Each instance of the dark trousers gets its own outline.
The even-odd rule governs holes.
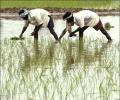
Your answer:
[[[97,25],[93,27],[96,31],[100,30],[106,37],[108,40],[112,40],[110,36],[104,28],[102,24],[101,20],[100,20]],[[83,32],[90,26],[85,26],[79,29],[79,37],[83,37]]]
[[[48,23],[48,26],[47,26],[50,31],[50,32],[54,37],[57,41],[58,39],[58,37],[54,30],[54,23],[52,17],[49,15],[48,15],[50,19]],[[37,40],[38,40],[38,33],[37,31],[34,35],[34,39]],[[36,25],[35,27],[37,27]]]
[[[50,31],[50,32],[54,37],[57,41],[58,39],[58,37],[54,30],[54,23],[52,17],[49,15],[48,15],[50,19],[48,25],[49,26],[47,26]]]
[[[84,27],[79,29],[79,37],[83,37],[83,33],[88,27],[89,26],[84,26]]]

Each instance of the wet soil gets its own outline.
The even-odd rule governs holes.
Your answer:
[[[83,8],[43,8],[45,9],[52,13],[59,13],[57,12],[62,13],[68,11],[76,12],[80,10],[83,10]],[[2,8],[4,9],[0,9],[0,13],[17,13],[18,12],[20,8]],[[98,12],[119,12],[120,9],[88,9],[90,10]],[[33,8],[27,8],[27,9],[31,10],[29,9],[35,9]]]
[[[43,8],[49,11],[49,12],[53,14],[51,15],[55,18],[61,18],[64,13],[64,12],[69,11],[73,12],[77,12],[81,10],[83,10],[83,8]],[[2,8],[4,9],[0,9],[0,18],[13,19],[18,19],[18,14],[17,14],[20,9],[21,8]],[[89,9],[87,10],[91,10],[97,13],[101,16],[113,15],[112,16],[120,15],[120,9]],[[27,9],[31,10],[29,9],[35,9],[33,8],[27,8]]]

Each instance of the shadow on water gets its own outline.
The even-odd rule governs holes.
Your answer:
[[[48,42],[48,44],[46,48],[44,49],[45,51],[44,58],[43,56],[44,60],[44,64],[48,64],[46,65],[50,66],[54,65],[55,62],[54,61],[55,47],[56,46],[54,42]]]
[[[79,40],[74,40],[76,41],[68,40],[64,40],[61,44],[57,44],[57,46],[54,42],[50,41],[48,41],[45,45],[43,40],[38,42],[33,41],[31,42],[26,40],[24,41],[19,42],[6,40],[2,42],[2,45],[4,45],[2,49],[2,66],[6,66],[5,67],[1,67],[2,72],[5,77],[2,80],[2,94],[6,94],[5,93],[9,96],[14,100],[16,100],[18,94],[17,93],[18,89],[26,98],[31,98],[34,100],[35,94],[38,92],[36,99],[38,97],[42,100],[49,97],[54,99],[63,98],[60,100],[67,100],[63,97],[69,98],[67,99],[72,98],[72,100],[79,98],[82,100],[95,100],[95,95],[100,96],[101,100],[104,95],[105,100],[109,100],[105,98],[110,98],[110,95],[112,95],[113,89],[117,91],[118,87],[118,82],[117,78],[118,72],[117,67],[116,58],[115,58],[110,54],[116,55],[116,49],[112,43],[104,43],[99,40],[92,41],[87,39],[83,39]],[[56,98],[56,94],[60,95],[58,96],[60,97]],[[90,94],[91,98],[91,99],[87,98]],[[15,64],[19,61],[19,65]],[[8,50],[8,52],[5,51]]]
[[[30,70],[31,64],[30,65],[31,59],[30,54],[27,47],[26,46],[23,42],[20,42],[20,48],[22,48],[23,54],[23,62],[19,64],[21,64],[21,69],[26,71]]]
[[[111,24],[116,26],[110,30],[110,34],[113,40],[117,40],[116,42],[108,43],[104,43],[105,41],[104,36],[102,40],[98,35],[99,38],[95,37],[96,40],[92,39],[91,40],[85,36],[85,39],[75,40],[63,39],[62,43],[57,45],[47,38],[45,41],[41,38],[39,38],[38,42],[34,41],[30,38],[30,39],[26,37],[24,41],[20,41],[10,40],[8,38],[1,40],[1,64],[0,68],[1,76],[1,86],[2,86],[1,90],[2,98],[6,97],[7,98],[13,100],[37,100],[39,97],[39,100],[48,100],[46,99],[55,100],[67,100],[65,99],[74,100],[117,100],[119,92],[119,54],[120,44],[118,44],[118,37],[119,32],[118,23]],[[5,26],[2,27],[2,33],[7,37],[15,35],[20,30],[15,27],[15,29],[13,32],[13,26],[12,27],[13,22],[7,23],[10,21],[3,20]],[[62,27],[56,28],[58,32],[61,32],[64,24],[66,24],[61,21],[56,23]],[[94,37],[95,34],[91,29],[86,36],[90,33],[94,33],[92,36]],[[18,25],[20,22],[15,20],[14,25]],[[29,33],[32,31],[30,27],[27,33]],[[112,16],[110,21],[114,22]],[[43,31],[43,35],[45,35],[44,30]],[[47,43],[44,42],[47,40]],[[5,29],[9,29],[8,31]],[[118,17],[117,18],[118,21]]]
[[[32,43],[32,47],[31,52],[29,49],[31,48],[28,48],[24,42],[20,42],[20,47],[21,45],[20,49],[21,48],[23,52],[23,61],[21,63],[21,69],[24,70],[30,70],[32,68],[42,67],[43,68],[48,68],[53,65],[54,65],[54,57],[55,43],[51,42],[49,42],[47,46],[43,46],[45,45],[38,42],[39,41],[34,41],[33,45]]]
[[[76,41],[75,42],[69,41],[66,47],[66,48],[65,50],[63,46],[64,51],[65,55],[64,62],[64,70],[73,69],[77,66],[83,66],[84,68],[85,69],[91,65],[93,64],[93,67],[95,67],[95,62],[99,62],[99,66],[102,62],[103,64],[103,60],[106,59],[108,60],[107,55],[106,55],[108,51],[106,50],[109,50],[110,46],[113,43],[111,42],[104,43],[100,44],[95,43],[92,42],[94,45],[91,50],[90,52],[89,48],[86,48],[86,46],[85,41],[82,39]],[[87,45],[88,46],[91,44],[89,43]],[[102,46],[100,48],[99,44],[100,45]],[[78,43],[75,43],[76,42]]]

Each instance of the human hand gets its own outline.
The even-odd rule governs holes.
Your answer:
[[[56,40],[55,43],[61,43],[60,40]]]
[[[22,38],[22,34],[20,34],[19,38]]]
[[[69,34],[69,37],[76,36],[76,34],[72,32]]]
[[[31,36],[34,36],[35,32],[33,32],[32,31]]]

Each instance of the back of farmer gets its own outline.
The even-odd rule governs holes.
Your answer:
[[[63,31],[60,37],[59,36],[59,41],[67,31],[71,34],[68,36],[73,37],[71,36],[76,36],[76,35],[75,33],[79,31],[79,36],[82,37],[83,37],[83,32],[89,27],[93,27],[96,31],[100,30],[106,37],[110,42],[112,40],[108,33],[106,31],[103,27],[102,23],[100,18],[96,13],[89,10],[83,10],[81,11],[80,11],[76,13],[74,13],[74,14],[70,12],[66,12],[63,16],[63,20],[66,20],[66,27]],[[70,31],[72,31],[71,28],[75,23],[78,27],[77,29],[72,32]]]
[[[74,21],[76,22],[73,22],[81,28],[85,26],[93,27],[97,25],[100,19],[98,15],[94,12],[87,10],[83,10],[78,12],[72,15],[74,16]]]
[[[22,31],[20,35],[20,39],[27,28],[29,24],[35,25],[35,27],[32,33],[30,34],[33,35],[34,35],[37,40],[38,38],[38,32],[40,28],[45,27],[49,29],[51,34],[53,35],[56,40],[58,40],[58,37],[53,28],[54,28],[54,23],[50,13],[47,11],[43,9],[33,9],[28,11],[27,9],[21,9],[19,12],[20,17],[25,21],[25,23],[23,27]]]

